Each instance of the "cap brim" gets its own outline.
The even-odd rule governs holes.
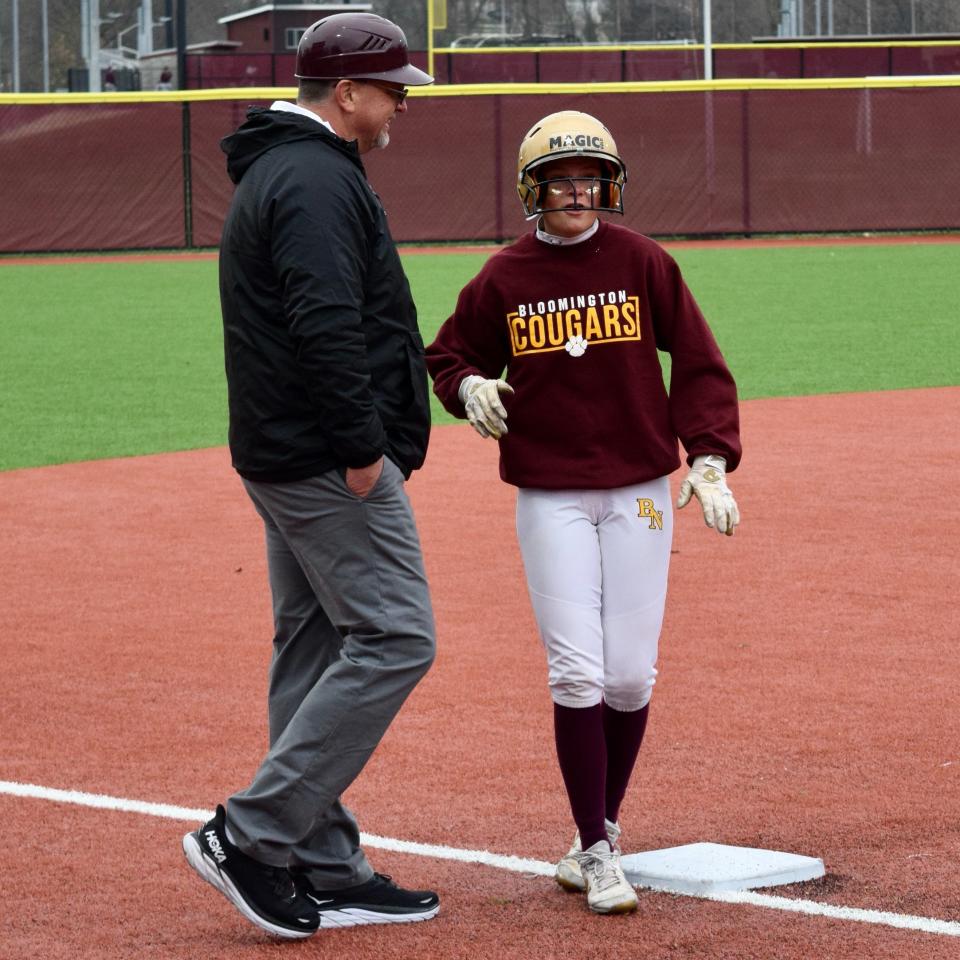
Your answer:
[[[406,86],[415,86],[431,84],[435,82],[435,78],[411,64],[378,73],[363,74],[365,79],[379,79],[392,82],[400,83]]]

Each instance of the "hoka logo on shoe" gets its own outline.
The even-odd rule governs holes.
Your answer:
[[[205,836],[210,850],[218,863],[226,862],[227,857],[223,850],[222,846],[214,830],[205,831]]]

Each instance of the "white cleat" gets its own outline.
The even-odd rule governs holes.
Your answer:
[[[577,830],[571,847],[565,856],[558,862],[555,873],[556,882],[566,890],[573,892],[584,892],[586,888],[577,857],[582,851],[579,832]],[[605,824],[610,847],[619,854],[620,850],[618,843],[621,833],[621,829],[617,823],[606,820]]]
[[[586,850],[581,852],[577,856],[582,876],[586,884],[588,905],[591,911],[602,914],[623,913],[633,912],[637,907],[638,901],[635,890],[625,877],[621,864],[619,851],[609,849],[609,844],[601,840]]]

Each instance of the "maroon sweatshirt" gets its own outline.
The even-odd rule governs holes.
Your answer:
[[[725,456],[729,471],[737,467],[741,454],[736,386],[715,341],[673,258],[653,240],[620,226],[602,222],[593,237],[574,245],[554,246],[528,234],[493,256],[460,294],[456,308],[427,350],[427,363],[437,397],[453,416],[466,417],[457,392],[465,375],[499,378],[503,370],[516,395],[504,397],[509,432],[499,442],[501,479],[518,486],[551,489],[605,489],[643,482],[668,474],[679,466],[678,437],[689,457],[710,453]],[[657,349],[673,357],[669,395],[664,387]]]

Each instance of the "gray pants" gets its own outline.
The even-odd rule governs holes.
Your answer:
[[[431,665],[436,645],[433,617],[416,527],[399,468],[386,458],[382,476],[365,500],[351,493],[339,469],[304,481],[279,484],[243,482],[265,524],[275,629],[269,688],[270,750],[250,785],[227,801],[227,822],[236,844],[255,860],[304,872],[318,889],[336,889],[364,882],[374,873],[359,846],[358,824],[338,799],[362,769],[409,693]]]

